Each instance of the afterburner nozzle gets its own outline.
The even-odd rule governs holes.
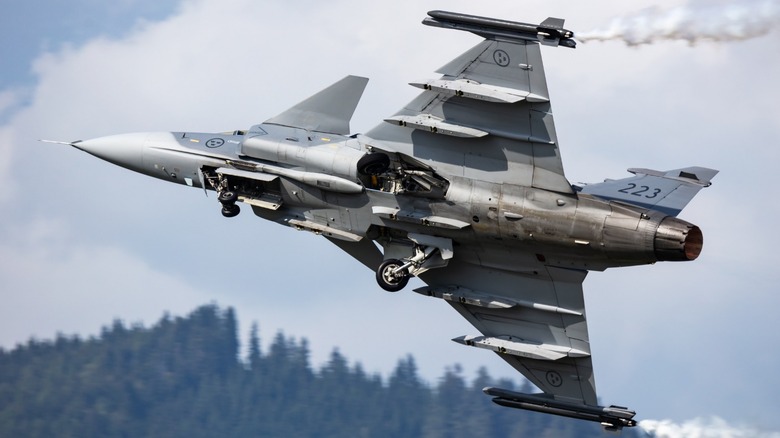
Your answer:
[[[655,255],[659,261],[691,261],[696,259],[701,252],[703,245],[703,235],[699,227],[674,217],[667,217],[661,222],[656,231],[654,242]]]

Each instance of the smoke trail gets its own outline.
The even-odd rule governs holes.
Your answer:
[[[697,418],[693,420],[689,420],[682,424],[678,424],[668,420],[643,420],[639,422],[639,427],[643,429],[650,437],[657,438],[780,438],[780,432],[766,432],[744,427],[737,427],[730,425],[723,419],[716,417],[708,419]]]
[[[649,44],[662,40],[685,40],[692,44],[704,40],[720,42],[739,41],[762,36],[780,27],[780,0],[764,0],[762,1],[744,1],[738,4],[714,6],[703,8],[695,8],[684,6],[666,10],[655,7],[648,8],[631,15],[613,19],[609,26],[603,29],[575,34],[576,39],[583,42],[596,41],[621,40],[630,46]]]

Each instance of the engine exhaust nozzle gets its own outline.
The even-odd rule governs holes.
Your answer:
[[[659,225],[656,231],[654,242],[654,250],[658,261],[691,261],[696,259],[701,252],[703,244],[703,235],[699,227],[674,217],[666,217]]]

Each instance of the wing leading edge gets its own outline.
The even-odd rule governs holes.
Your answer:
[[[433,17],[427,24],[470,31],[488,38],[438,70],[443,76],[410,84],[425,90],[397,113],[367,133],[378,148],[403,153],[421,160],[441,173],[501,183],[505,182],[571,194],[572,188],[564,175],[537,34],[517,31],[514,38],[510,38],[511,23],[499,20],[503,27],[493,28],[467,23],[470,28],[452,27],[465,25],[452,20],[444,22]],[[433,11],[432,16],[442,11]]]
[[[482,333],[477,336],[462,336],[452,340],[460,343],[493,351],[546,393],[560,400],[589,405],[597,405],[597,400],[590,355],[590,348],[585,313],[582,284],[587,272],[550,267],[535,268],[523,272],[489,268],[454,259],[446,267],[429,271],[419,277],[429,285],[415,291],[422,294],[444,299]]]

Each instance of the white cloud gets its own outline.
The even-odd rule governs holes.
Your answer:
[[[0,345],[8,348],[31,337],[49,339],[59,332],[84,336],[97,333],[101,325],[107,325],[112,318],[120,318],[130,322],[154,322],[161,317],[164,310],[182,314],[197,306],[215,299],[183,281],[157,270],[120,248],[104,245],[85,245],[73,240],[69,230],[60,222],[45,219],[35,221],[22,228],[3,229],[3,241],[0,245],[0,276],[3,280],[3,304],[0,308]]]
[[[21,92],[18,90],[10,89],[8,90],[0,90],[0,115],[1,117],[4,113],[18,104],[21,98]]]
[[[0,127],[0,182],[4,189],[0,191],[0,205],[9,200],[15,191],[16,183],[9,175],[13,161],[14,155],[14,147],[13,149],[14,139],[13,130]]]
[[[721,418],[717,417],[711,417],[709,418],[698,418],[679,424],[669,420],[643,420],[638,424],[642,429],[649,433],[651,437],[660,438],[776,438],[780,437],[780,432],[763,432],[750,427],[741,427],[731,425]]]

